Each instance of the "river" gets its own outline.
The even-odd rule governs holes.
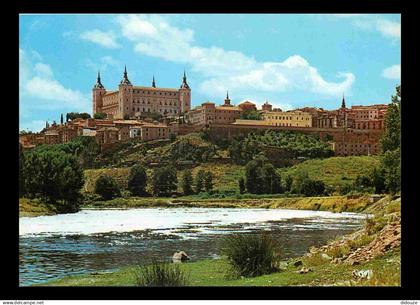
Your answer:
[[[279,209],[206,208],[141,208],[133,209],[83,210],[77,213],[35,217],[21,217],[19,225],[19,277],[20,287],[40,283],[70,275],[115,269],[136,263],[142,259],[153,257],[169,261],[175,251],[183,250],[191,257],[192,261],[208,258],[218,258],[221,238],[233,233],[250,234],[263,230],[268,231],[279,241],[283,258],[302,256],[312,245],[320,245],[333,238],[353,231],[361,227],[365,216],[361,214]]]

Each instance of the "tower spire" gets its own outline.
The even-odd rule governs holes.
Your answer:
[[[153,74],[152,87],[156,88],[155,79]]]
[[[104,87],[101,82],[100,72],[98,69],[97,80],[97,81],[95,85],[94,84],[94,89],[104,89]]]
[[[225,107],[226,106],[230,105],[230,101],[228,91],[227,92],[226,97],[224,103]]]
[[[189,89],[189,84],[188,86],[187,81],[185,69],[184,68],[183,81],[180,88]]]
[[[128,78],[127,73],[126,64],[124,70],[124,75],[122,80],[121,80],[120,84],[125,85],[131,85],[131,83]]]
[[[343,92],[343,97],[342,101],[341,108],[346,108],[345,101],[344,93]]]

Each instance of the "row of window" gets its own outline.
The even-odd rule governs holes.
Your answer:
[[[174,105],[172,106],[176,106],[177,102],[175,101],[174,100],[172,105],[172,101],[170,101],[169,104],[170,106]],[[133,100],[133,104],[134,103],[140,104],[140,100]],[[142,104],[146,104],[146,102],[143,98],[142,103]],[[165,100],[164,105],[168,105],[167,100],[166,102]],[[147,104],[150,104],[150,100],[147,100]],[[162,105],[163,105],[161,100],[160,102],[159,100],[159,104]]]
[[[268,116],[268,119],[284,120],[292,120],[292,117],[289,117],[285,116],[287,117],[281,116],[283,117],[279,116]],[[301,116],[301,120],[303,120],[306,118],[302,117]],[[297,120],[299,120],[299,118],[294,118]],[[309,120],[308,116],[306,119],[307,120]]]

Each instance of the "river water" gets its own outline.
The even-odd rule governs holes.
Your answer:
[[[221,238],[233,233],[250,234],[264,230],[269,231],[280,243],[283,258],[302,256],[312,245],[320,245],[333,238],[353,231],[361,227],[365,215],[350,213],[333,213],[329,212],[279,209],[204,208],[142,208],[135,209],[83,210],[77,213],[35,217],[20,217],[19,234],[20,285],[24,286],[48,281],[69,275],[116,269],[128,265],[132,265],[143,259],[156,258],[169,261],[175,251],[183,250],[191,257],[192,261],[208,258],[218,258]]]

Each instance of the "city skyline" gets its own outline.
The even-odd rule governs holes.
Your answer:
[[[232,15],[226,14],[204,15],[20,15],[20,121],[20,129],[41,130],[45,125],[45,120],[58,120],[61,112],[91,112],[92,90],[99,69],[103,85],[108,90],[116,90],[123,74],[125,64],[131,82],[136,85],[151,86],[153,76],[157,87],[179,88],[185,68],[192,93],[192,108],[208,100],[221,105],[228,89],[233,105],[245,100],[250,100],[260,106],[267,100],[276,107],[287,110],[305,106],[315,106],[330,109],[338,109],[343,93],[349,106],[388,103],[396,85],[400,83],[400,15]]]

